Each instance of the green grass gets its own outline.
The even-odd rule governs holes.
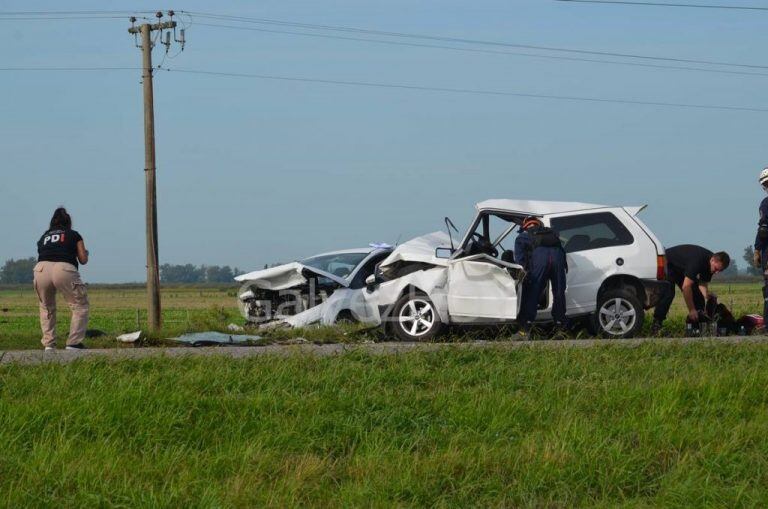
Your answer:
[[[334,358],[295,357],[153,359],[137,361],[81,361],[70,365],[0,366],[0,504],[9,507],[296,507],[403,507],[768,507],[768,344],[700,344],[683,346],[659,343],[640,347],[550,348],[471,350],[451,347],[440,352],[377,356],[357,352]]]
[[[179,286],[162,288],[163,329],[152,337],[152,344],[165,344],[159,339],[173,337],[185,332],[224,331],[229,323],[240,324],[244,322],[236,304],[236,286]],[[136,286],[103,286],[95,285],[90,287],[91,317],[89,328],[101,330],[107,334],[99,338],[86,340],[89,347],[117,347],[114,337],[120,334],[146,328],[146,296],[143,288]],[[31,287],[0,288],[0,349],[17,349],[40,348],[40,334],[37,299]],[[730,307],[737,316],[746,313],[761,312],[761,283],[719,283],[712,286],[722,302]],[[382,337],[368,332],[361,332],[362,327],[324,327],[302,330],[270,332],[268,340],[280,340],[299,336],[318,342],[359,341]],[[679,335],[683,333],[685,312],[682,298],[679,291],[666,326],[668,335]],[[506,338],[505,332],[473,330],[469,332],[456,331],[451,335],[440,338],[446,341],[462,341],[481,337],[485,339]],[[66,305],[60,298],[57,329],[59,346],[63,346],[68,331],[70,314]]]

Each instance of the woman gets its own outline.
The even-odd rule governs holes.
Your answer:
[[[88,261],[89,254],[79,233],[71,229],[72,221],[65,208],[61,207],[55,210],[48,230],[43,234],[38,242],[38,262],[34,269],[34,287],[39,299],[41,329],[43,334],[42,342],[46,351],[55,349],[56,335],[56,292],[60,291],[72,311],[72,317],[69,336],[65,346],[67,350],[85,349],[82,343],[87,328],[89,312],[89,305],[86,288],[78,273],[78,262],[85,265]]]

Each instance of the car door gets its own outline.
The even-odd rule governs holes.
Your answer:
[[[598,290],[605,279],[618,271],[623,263],[622,254],[626,252],[625,246],[634,243],[633,235],[609,209],[587,213],[554,215],[549,218],[550,226],[559,233],[565,249],[568,266],[566,301],[567,313],[572,314],[594,312]]]
[[[507,263],[483,254],[479,254],[450,261],[448,265],[448,290],[447,295],[449,315],[458,321],[466,321],[472,319],[513,320],[517,317],[518,307],[518,283],[512,276],[509,269],[516,270],[522,269],[519,265]]]

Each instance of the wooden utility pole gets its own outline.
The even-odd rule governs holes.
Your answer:
[[[143,65],[142,74],[144,109],[145,167],[146,225],[147,280],[148,314],[148,326],[151,331],[158,331],[161,326],[161,303],[159,289],[158,245],[157,224],[156,181],[155,137],[154,128],[153,85],[152,79],[153,75],[151,52],[153,45],[151,35],[152,31],[174,29],[177,22],[169,21],[152,24],[146,23],[139,26],[132,26],[128,31],[132,34],[139,34],[141,38],[142,61]],[[163,13],[157,12],[158,22]]]

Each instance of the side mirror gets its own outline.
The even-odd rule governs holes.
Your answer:
[[[435,257],[441,259],[450,259],[454,252],[454,249],[446,247],[437,247],[435,251]]]
[[[376,278],[375,274],[370,274],[365,280],[365,285],[370,287],[375,285],[376,283]]]

